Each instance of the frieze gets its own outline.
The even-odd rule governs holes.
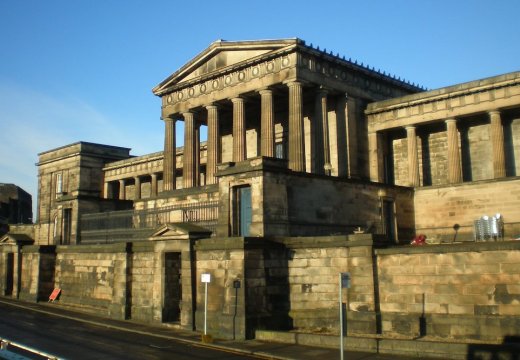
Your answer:
[[[300,67],[301,67],[314,73],[317,73],[326,77],[347,83],[348,84],[358,86],[363,86],[366,90],[370,90],[378,93],[387,96],[392,94],[392,88],[384,85],[381,81],[374,80],[360,74],[354,74],[345,67],[331,61],[324,60],[310,54],[300,54]]]
[[[201,83],[194,84],[190,86],[163,96],[162,99],[162,106],[164,107],[200,96],[209,94],[214,91],[219,91],[227,87],[231,87],[241,83],[245,83],[257,78],[260,78],[266,75],[277,73],[284,69],[294,66],[293,62],[290,56],[284,55],[258,63],[246,68],[239,69],[235,71],[221,75],[215,78],[211,78]]]

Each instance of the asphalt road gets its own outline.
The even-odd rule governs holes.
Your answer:
[[[73,360],[96,359],[164,359],[185,360],[210,359],[214,360],[225,359],[255,359],[251,357],[166,339],[121,331],[68,319],[22,309],[0,303],[0,337],[22,344],[59,357]]]

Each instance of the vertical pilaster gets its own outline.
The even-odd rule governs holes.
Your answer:
[[[195,125],[194,114],[190,112],[187,112],[182,114],[185,122],[184,135],[184,147],[183,170],[183,176],[184,188],[190,188],[195,186],[196,177],[195,168],[196,164],[195,157],[195,140],[196,136],[195,131]]]
[[[503,128],[500,111],[495,110],[489,111],[490,123],[490,134],[493,152],[493,164],[494,178],[498,178],[505,177],[506,175],[505,153]]]
[[[214,105],[210,105],[206,107],[208,114],[208,129],[207,152],[206,177],[206,184],[212,184],[216,183],[216,178],[215,176],[217,164],[219,163],[220,159],[219,134],[219,126],[218,107]]]
[[[245,118],[244,99],[239,97],[231,99],[233,106],[233,161],[237,162],[242,161],[246,159],[246,139],[245,122]]]
[[[261,96],[261,156],[273,157],[275,156],[274,143],[275,145],[274,134],[274,116],[273,103],[272,90],[264,89],[259,92]]]
[[[137,200],[141,199],[141,180],[139,176],[134,177],[135,183],[134,189],[135,187],[134,194],[134,199]]]
[[[289,89],[289,168],[294,171],[305,172],[305,155],[303,129],[303,116],[302,112],[303,108],[302,99],[302,83],[294,81],[287,84]]]
[[[445,122],[447,126],[448,148],[448,183],[453,184],[462,182],[462,170],[460,153],[459,148],[459,138],[457,128],[457,120],[453,118],[451,119],[447,119]]]
[[[418,159],[417,139],[416,130],[416,126],[406,126],[407,138],[407,146],[408,168],[408,174],[409,186],[416,187],[420,185],[420,181]]]
[[[125,179],[120,179],[119,182],[119,200],[125,200],[126,198],[126,194],[125,187],[126,183]]]
[[[176,159],[176,138],[175,127],[176,119],[170,118],[168,117],[164,119],[165,123],[165,136],[164,149],[163,172],[163,185],[164,191],[170,191],[175,189],[176,181],[175,175]]]
[[[156,197],[158,194],[158,187],[157,178],[157,174],[153,173],[151,175],[151,197]]]

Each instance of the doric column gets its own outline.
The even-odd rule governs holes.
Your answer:
[[[368,133],[369,159],[369,172],[371,181],[375,182],[384,183],[384,174],[383,145],[382,136],[379,132]]]
[[[163,185],[164,191],[174,190],[176,186],[175,169],[176,171],[176,138],[175,127],[176,119],[170,118],[168,117],[164,119],[165,123],[165,136],[164,149],[163,172]]]
[[[407,138],[407,146],[408,168],[408,174],[409,186],[418,187],[420,184],[419,168],[418,159],[417,138],[415,126],[406,126]]]
[[[194,114],[190,112],[187,112],[182,114],[185,122],[184,135],[184,146],[183,169],[183,174],[184,188],[190,188],[195,186],[196,177],[195,168],[196,164],[195,157],[196,153],[195,148],[195,141],[196,136],[195,131],[195,125]]]
[[[303,106],[302,101],[302,83],[294,81],[287,84],[289,89],[289,168],[294,171],[305,172],[305,154],[303,130],[303,117],[302,110]]]
[[[196,121],[195,124],[195,148],[194,146],[195,152],[195,182],[194,186],[201,186],[200,165],[200,123]]]
[[[233,105],[233,161],[237,162],[242,161],[246,159],[246,139],[245,118],[244,99],[239,97],[231,99]]]
[[[103,196],[105,199],[109,199],[110,197],[110,183],[108,182],[104,182],[103,191]]]
[[[495,110],[489,111],[490,121],[490,134],[493,152],[493,164],[494,178],[498,178],[505,177],[506,175],[505,154],[503,129],[500,111]]]
[[[274,136],[274,116],[273,103],[272,90],[268,89],[264,89],[259,92],[261,96],[261,156],[273,157],[275,156],[275,152],[274,145],[275,147]]]
[[[125,179],[120,179],[119,182],[119,200],[125,200],[126,198],[125,186],[126,182]]]
[[[134,199],[137,200],[141,199],[141,180],[139,176],[135,176],[137,177],[134,177],[135,182],[134,191]]]
[[[453,184],[462,182],[462,170],[460,154],[459,147],[459,140],[457,128],[456,119],[452,118],[445,121],[447,126],[448,150],[448,183]]]
[[[207,154],[206,175],[206,184],[213,184],[217,182],[215,177],[217,165],[220,161],[219,133],[219,126],[218,107],[214,105],[210,105],[206,107],[208,114]]]
[[[356,102],[355,98],[346,94],[346,105],[345,112],[347,127],[347,156],[348,174],[349,178],[359,178],[360,176],[358,168],[358,147],[357,124],[356,120],[357,118],[357,111]]]
[[[156,173],[152,173],[151,176],[151,197],[156,197],[158,194],[158,190],[157,175]]]
[[[327,91],[321,87],[316,93],[315,106],[315,116],[316,152],[315,156],[316,162],[316,172],[320,174],[325,174],[330,175],[330,166],[331,168],[330,159],[329,132],[327,106]]]

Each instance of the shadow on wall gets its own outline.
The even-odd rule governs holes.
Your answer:
[[[520,360],[520,337],[516,336],[506,336],[502,344],[498,344],[494,345],[490,344],[470,344],[468,347],[467,360],[482,360],[486,359],[495,360],[501,359],[514,360]]]

